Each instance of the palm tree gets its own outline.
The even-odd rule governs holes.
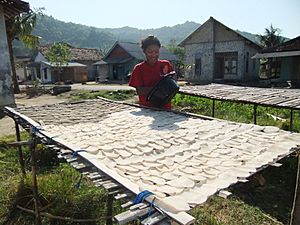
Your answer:
[[[273,47],[282,43],[284,40],[280,35],[280,29],[278,28],[274,28],[271,23],[269,30],[268,28],[265,28],[265,32],[264,35],[259,35],[262,46],[266,48]]]
[[[14,89],[14,93],[19,93],[20,91],[17,79],[15,66],[13,54],[12,43],[14,39],[19,40],[23,42],[27,47],[32,48],[36,47],[39,43],[39,37],[31,34],[36,24],[37,15],[42,15],[41,9],[39,9],[35,12],[31,10],[29,12],[23,13],[15,17],[6,20],[7,35],[10,58],[12,70],[12,74]]]

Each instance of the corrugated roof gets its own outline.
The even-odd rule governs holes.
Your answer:
[[[80,63],[74,62],[67,62],[69,63],[61,66],[64,67],[88,67],[85,65]],[[56,67],[55,63],[51,63],[43,61],[41,62],[47,65],[52,67]]]
[[[277,52],[294,51],[299,51],[300,49],[300,36],[297,37],[292,39],[276,46],[274,47],[266,48],[261,51],[264,53],[273,52]]]
[[[23,1],[17,0],[0,0],[0,5],[2,5],[5,18],[6,19],[8,19],[17,15],[23,12],[28,12],[30,8],[29,7],[29,3]]]
[[[251,57],[252,59],[259,58],[268,58],[281,57],[285,57],[298,56],[300,55],[300,51],[282,51],[278,52],[271,52],[261,53],[257,53],[252,57]]]
[[[70,47],[71,57],[71,61],[97,61],[101,60],[103,56],[102,52],[101,52],[96,49],[83,48],[79,48],[68,45]],[[53,45],[51,44],[47,44],[49,45],[41,46],[37,49],[45,56],[47,52],[50,48]]]

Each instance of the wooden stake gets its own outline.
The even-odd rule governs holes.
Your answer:
[[[22,150],[22,146],[20,144],[18,147],[19,161],[21,168],[21,170],[24,178],[26,175],[26,173],[24,159]],[[20,142],[21,141],[20,132],[19,126],[16,120],[15,119],[15,123],[16,137],[18,142]]]
[[[113,195],[109,194],[108,194],[107,199],[107,208],[106,206],[107,214],[106,225],[112,225],[113,223],[112,219],[113,211]]]
[[[212,102],[212,117],[216,116],[215,115],[215,99],[213,99]]]
[[[39,199],[38,192],[37,177],[37,173],[35,156],[36,140],[36,138],[32,136],[32,144],[30,145],[31,161],[32,174],[33,184],[33,193],[35,209],[35,225],[41,225],[41,219],[39,207]]]
[[[253,123],[256,124],[257,124],[257,104],[254,104],[253,113]]]
[[[298,154],[298,164],[297,173],[295,189],[294,197],[293,206],[291,214],[290,225],[299,225],[300,223],[300,154]]]
[[[294,130],[293,129],[293,109],[291,109],[290,112],[290,131]]]

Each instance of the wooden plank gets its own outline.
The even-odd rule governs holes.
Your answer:
[[[146,208],[148,205],[148,204],[143,203],[140,203],[130,206],[129,210],[130,208],[131,212],[133,210]]]
[[[124,198],[128,198],[132,197],[132,194],[127,192],[128,193],[124,192],[126,193],[121,193],[113,197],[117,200],[122,199]]]
[[[153,214],[149,216],[145,219],[141,221],[141,224],[146,225],[152,225],[156,224],[166,218],[166,216],[158,212],[157,212],[153,213]]]
[[[116,183],[112,182],[108,183],[103,184],[103,187],[107,190],[115,189],[116,188],[120,188],[120,185]]]
[[[292,99],[294,100],[290,100],[286,102],[284,102],[278,105],[281,106],[285,106],[292,107],[296,106],[300,104],[300,99]]]
[[[147,208],[134,210],[134,211],[129,210],[125,212],[119,214],[114,217],[115,221],[119,224],[122,225],[137,219],[140,217],[144,216],[150,212],[154,210],[148,207]]]
[[[122,208],[126,208],[131,206],[132,204],[133,206],[133,201],[128,201],[128,202],[121,205]]]

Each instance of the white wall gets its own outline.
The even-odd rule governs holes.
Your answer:
[[[14,105],[15,103],[13,88],[12,78],[12,74],[10,60],[8,46],[6,32],[5,20],[2,5],[0,5],[0,107],[2,107],[8,105]]]
[[[52,79],[51,78],[51,67],[42,62],[41,63],[40,71],[41,77],[41,83],[51,83]]]

